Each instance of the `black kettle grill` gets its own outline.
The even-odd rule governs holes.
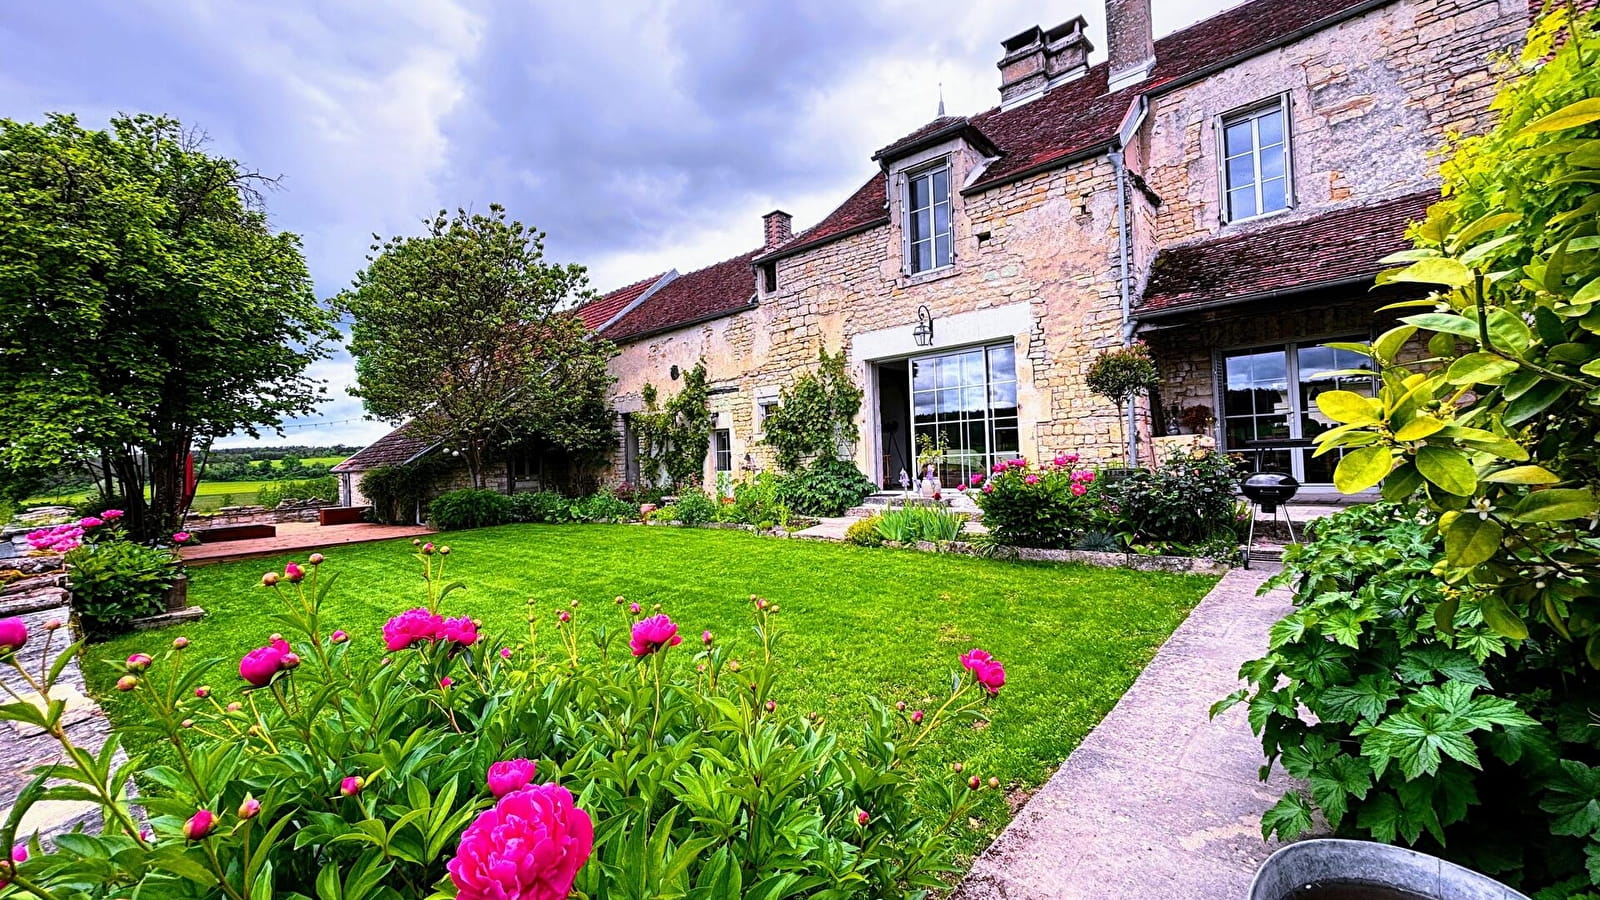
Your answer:
[[[1252,503],[1250,522],[1244,557],[1245,568],[1249,569],[1253,546],[1254,529],[1259,511],[1271,514],[1276,522],[1280,515],[1287,528],[1291,542],[1298,542],[1286,505],[1298,492],[1300,484],[1292,475],[1280,471],[1260,470],[1247,475],[1240,483],[1240,492]]]

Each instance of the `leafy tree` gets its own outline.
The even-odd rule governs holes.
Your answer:
[[[611,382],[605,366],[615,349],[609,342],[596,338],[566,306],[586,292],[585,268],[545,261],[542,233],[507,218],[503,208],[494,204],[487,216],[460,211],[451,219],[442,210],[422,237],[396,237],[372,247],[376,254],[335,303],[354,319],[350,349],[356,360],[357,385],[350,390],[374,417],[394,421],[410,419],[413,432],[424,439],[445,442],[461,452],[476,487],[483,487],[485,463],[495,449],[535,434],[572,453],[594,453],[611,441],[611,415],[604,396]]]
[[[786,472],[797,472],[809,460],[838,459],[842,448],[858,439],[856,419],[864,395],[849,376],[843,350],[831,355],[823,348],[819,353],[817,370],[803,374],[781,391],[779,406],[764,421],[764,442],[773,447],[778,466]]]
[[[684,389],[661,405],[657,388],[647,382],[642,391],[646,410],[634,414],[632,420],[639,439],[639,455],[651,465],[645,479],[653,484],[664,473],[672,488],[699,484],[709,448],[710,420],[707,387],[707,372],[702,362],[684,373]]]
[[[1103,350],[1092,362],[1086,374],[1086,384],[1091,391],[1112,401],[1117,406],[1119,422],[1126,422],[1124,411],[1127,405],[1138,396],[1156,386],[1159,380],[1158,370],[1143,341],[1126,346]]]
[[[92,464],[105,495],[125,498],[128,528],[146,538],[176,529],[190,501],[182,478],[184,461],[193,448],[240,430],[252,434],[312,409],[325,389],[304,374],[334,335],[331,316],[317,303],[296,235],[271,230],[259,193],[272,182],[232,160],[207,154],[204,137],[171,119],[148,116],[116,117],[107,131],[86,130],[70,115],[54,115],[41,124],[0,119],[0,320],[7,323],[0,336],[0,469],[14,473],[71,463]]]

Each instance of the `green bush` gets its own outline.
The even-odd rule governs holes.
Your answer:
[[[463,489],[445,493],[433,500],[429,507],[430,519],[434,526],[442,530],[453,530],[501,525],[512,521],[512,502],[509,496],[491,490]]]
[[[875,547],[882,545],[884,539],[879,527],[882,520],[882,514],[876,514],[856,521],[847,528],[845,538],[847,542],[861,546]]]
[[[435,481],[444,475],[450,465],[443,456],[429,455],[409,464],[376,468],[363,475],[359,484],[360,492],[372,505],[372,518],[382,524],[407,524],[417,520],[423,500],[431,493]]]
[[[302,480],[274,481],[263,484],[257,493],[256,504],[269,508],[276,508],[285,500],[321,500],[327,502],[337,502],[339,498],[339,489],[337,476],[329,475],[324,477]]]
[[[1071,549],[1089,531],[1119,531],[1103,496],[1103,482],[1092,469],[1077,468],[1078,456],[1062,455],[1048,465],[1034,466],[1019,458],[998,465],[981,486],[973,485],[970,493],[984,513],[983,522],[995,542],[1002,545],[1054,549]]]
[[[106,827],[30,848],[11,879],[42,897],[361,897],[385,900],[430,896],[585,897],[597,900],[661,897],[911,900],[947,886],[948,861],[979,794],[948,768],[920,761],[917,750],[940,728],[971,728],[994,698],[976,679],[1000,677],[1000,663],[988,661],[952,680],[916,689],[933,697],[925,718],[868,698],[849,735],[782,702],[782,628],[773,603],[750,604],[757,648],[737,659],[719,643],[671,640],[701,627],[614,607],[564,606],[535,617],[545,640],[506,642],[438,606],[449,594],[441,554],[419,551],[429,605],[399,613],[378,633],[344,633],[323,604],[332,581],[315,566],[281,575],[263,601],[278,607],[277,634],[240,659],[207,659],[202,642],[114,662],[131,711],[106,746],[157,741],[176,750],[167,763],[144,762],[130,798],[127,768],[74,745],[21,790],[13,815],[20,818],[35,804],[67,799],[94,803]],[[60,703],[45,709],[20,702],[0,705],[0,716],[70,744]],[[218,703],[208,686],[233,677],[249,678],[243,709]]]
[[[657,508],[649,513],[648,517],[648,521],[658,523],[673,523],[679,521],[679,511],[676,505],[668,504]]]
[[[782,481],[778,497],[790,510],[801,515],[832,517],[841,516],[849,509],[859,504],[875,490],[875,485],[851,461],[826,457]]]
[[[703,491],[691,488],[681,491],[676,504],[677,520],[686,525],[700,525],[716,520],[719,504]]]
[[[1130,542],[1149,545],[1195,545],[1220,540],[1237,543],[1238,527],[1235,496],[1239,475],[1236,462],[1223,453],[1202,450],[1195,452],[1182,450],[1173,452],[1157,470],[1137,470],[1120,480],[1105,483],[1103,493],[1118,526],[1115,530],[1126,533]]]
[[[181,572],[179,560],[169,548],[145,546],[110,534],[92,542],[84,543],[64,555],[72,608],[84,632],[92,638],[101,639],[124,631],[134,618],[158,613],[166,610],[166,598]]]
[[[854,443],[858,437],[856,421],[863,395],[848,373],[845,353],[830,354],[824,349],[820,349],[817,370],[802,374],[781,391],[779,402],[763,422],[764,442],[773,448],[777,464],[785,473],[799,472],[807,461],[835,460],[841,448]]]
[[[720,512],[720,520],[749,524],[761,530],[769,530],[775,527],[787,528],[792,513],[782,497],[785,478],[771,472],[761,472],[750,478],[736,482],[733,487],[733,504],[724,504]]]
[[[517,493],[510,497],[511,521],[523,523],[535,523],[558,524],[572,521],[572,502],[555,492],[548,491]]]
[[[590,523],[609,523],[621,521],[635,521],[639,516],[639,508],[636,504],[622,499],[608,491],[600,491],[577,500],[571,504],[571,514],[576,521]]]

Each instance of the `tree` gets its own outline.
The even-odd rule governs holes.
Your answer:
[[[107,131],[85,130],[71,115],[54,115],[42,124],[0,120],[0,323],[0,469],[13,473],[70,463],[89,464],[104,492],[121,497],[133,534],[147,538],[176,530],[191,500],[182,476],[190,450],[239,430],[254,435],[290,416],[311,412],[325,389],[304,374],[308,364],[326,355],[325,342],[335,336],[331,315],[317,303],[296,234],[272,231],[259,194],[273,182],[233,160],[207,154],[204,136],[166,117],[116,117]]]
[[[1103,350],[1092,362],[1085,376],[1086,384],[1092,392],[1112,401],[1117,407],[1119,421],[1125,422],[1124,410],[1130,402],[1159,383],[1158,371],[1143,341],[1126,346]],[[1129,447],[1128,464],[1133,464],[1132,451]]]
[[[504,209],[494,204],[487,216],[460,211],[451,219],[442,210],[422,237],[396,237],[372,247],[376,254],[335,303],[353,318],[350,350],[356,358],[357,385],[350,390],[373,416],[391,421],[410,420],[413,433],[426,440],[442,442],[461,452],[476,487],[483,488],[485,462],[493,450],[535,435],[571,453],[594,452],[609,445],[612,432],[605,394],[611,380],[605,365],[615,351],[613,345],[592,335],[566,305],[586,293],[587,277],[583,266],[551,264],[544,259],[543,233],[507,219]]]

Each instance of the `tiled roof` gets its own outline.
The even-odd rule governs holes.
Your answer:
[[[756,289],[753,261],[759,251],[754,250],[734,258],[679,276],[668,283],[606,330],[604,336],[616,342],[750,308]]]
[[[1408,223],[1423,218],[1429,205],[1439,199],[1438,191],[1428,191],[1270,226],[1240,234],[1162,250],[1155,259],[1137,313],[1146,313],[1251,296],[1287,289],[1309,289],[1326,284],[1375,275],[1385,267],[1377,260],[1410,246],[1404,235]]]
[[[1101,62],[1077,79],[1056,86],[1035,100],[1008,109],[996,107],[970,118],[969,125],[999,148],[1001,154],[963,194],[982,191],[1105,145],[1112,140],[1131,104],[1140,94],[1157,93],[1210,68],[1284,42],[1299,33],[1327,26],[1331,19],[1377,6],[1392,0],[1251,0],[1156,41],[1157,66],[1145,81],[1113,94],[1107,94],[1107,64]],[[825,219],[764,256],[783,256],[832,240],[852,231],[888,222],[884,177],[876,175]],[[942,116],[879,151],[877,157],[898,151],[961,120]]]
[[[333,467],[331,471],[335,473],[360,472],[382,467],[404,464],[432,447],[436,442],[421,439],[413,436],[409,425],[402,425],[375,442]]]
[[[662,278],[665,273],[661,273],[615,290],[577,308],[577,313],[587,328],[591,330],[597,329],[635,300]]]

